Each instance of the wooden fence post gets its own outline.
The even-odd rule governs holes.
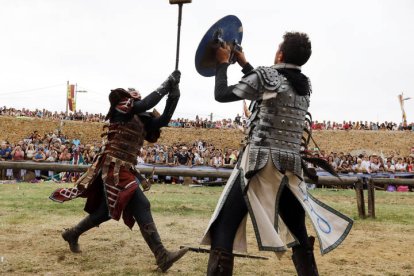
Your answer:
[[[368,186],[367,185],[368,191],[368,216],[372,218],[375,218],[375,187],[374,183],[372,179],[369,179]]]
[[[359,218],[365,219],[366,217],[365,206],[364,199],[363,184],[363,180],[361,179],[357,179],[359,180],[355,183],[355,187],[357,204]]]

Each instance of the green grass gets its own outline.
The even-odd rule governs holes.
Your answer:
[[[58,184],[42,183],[38,184],[20,183],[18,184],[6,184],[0,185],[0,214],[14,212],[14,216],[1,216],[0,222],[4,222],[13,224],[30,221],[37,222],[44,216],[52,212],[56,215],[62,216],[78,214],[83,214],[83,206],[86,199],[80,198],[62,204],[51,201],[48,197],[57,187],[70,187],[72,184]],[[154,185],[146,195],[150,199],[152,212],[164,215],[197,216],[209,216],[213,212],[223,187],[192,187],[177,185]],[[392,193],[381,191],[376,191],[376,221],[388,224],[395,224],[414,225],[414,193]],[[312,195],[323,202],[355,219],[359,220],[356,207],[355,190],[348,190],[315,189],[311,191]]]
[[[44,223],[44,218],[49,216],[58,217],[81,217],[85,214],[83,210],[85,199],[79,198],[62,204],[51,201],[48,197],[52,191],[59,187],[70,187],[71,184],[40,183],[40,184],[21,183],[15,184],[0,185],[0,230],[7,228],[6,225],[33,224]],[[354,190],[343,190],[318,189],[310,191],[316,198],[343,213],[367,227],[380,223],[384,225],[399,225],[414,226],[414,193],[390,193],[382,191],[376,191],[376,219],[360,219],[358,215]],[[223,187],[192,187],[177,185],[154,185],[150,191],[145,193],[151,202],[151,208],[155,218],[159,215],[165,217],[174,216],[190,218],[209,218],[213,212]]]
[[[4,256],[5,260],[0,266],[0,275],[45,275],[49,273],[53,275],[68,275],[72,274],[89,275],[160,275],[154,271],[153,258],[136,227],[130,232],[121,222],[109,221],[96,228],[91,230],[81,237],[81,247],[86,251],[79,255],[71,253],[60,236],[62,228],[72,226],[85,216],[84,207],[85,199],[81,198],[60,204],[52,201],[47,197],[58,187],[71,187],[71,184],[42,183],[20,183],[18,184],[0,184],[0,256]],[[318,189],[310,192],[318,199],[355,220],[354,226],[346,240],[333,252],[322,257],[316,252],[320,275],[414,275],[412,261],[414,255],[411,248],[414,243],[414,193],[389,193],[382,191],[376,191],[376,219],[358,219],[355,190],[344,190]],[[154,185],[146,194],[151,203],[151,207],[155,221],[162,237],[168,247],[176,248],[183,244],[197,245],[213,212],[223,187],[191,187],[178,185]],[[258,262],[247,259],[236,259],[235,275],[293,275],[293,266],[288,253],[280,261],[271,253],[258,252],[252,228],[248,224],[248,241],[249,253],[268,256],[271,260]],[[208,254],[190,253],[171,269],[168,275],[205,275]],[[308,232],[313,233],[311,227]]]

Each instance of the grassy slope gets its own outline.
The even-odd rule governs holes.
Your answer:
[[[379,154],[382,152],[386,155],[393,153],[398,153],[405,156],[409,154],[411,149],[414,145],[414,132],[406,132],[364,131],[315,131],[314,136],[319,146],[327,152],[334,151],[347,153],[356,150],[362,149]],[[239,130],[220,130],[164,128],[159,143],[170,145],[174,143],[191,144],[198,140],[202,140],[212,143],[218,147],[229,148],[238,148],[244,135]],[[35,119],[19,119],[0,116],[0,141],[5,140],[12,142],[16,142],[27,136],[36,129],[42,134],[54,131],[60,127],[59,122]],[[70,139],[79,138],[85,143],[91,143],[94,141],[100,141],[100,135],[103,123],[89,123],[73,122],[67,121],[62,125],[62,130]]]

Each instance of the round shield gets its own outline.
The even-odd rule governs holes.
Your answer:
[[[201,75],[206,77],[210,77],[215,75],[216,69],[216,62],[215,55],[217,47],[220,47],[220,43],[226,42],[227,43],[234,43],[241,44],[242,39],[243,35],[243,29],[241,21],[237,17],[233,15],[228,15],[219,20],[214,24],[210,28],[206,33],[202,39],[197,49],[195,59],[195,64],[197,72]]]

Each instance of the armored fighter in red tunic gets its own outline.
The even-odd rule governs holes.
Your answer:
[[[109,98],[111,106],[106,118],[110,122],[104,126],[103,136],[105,143],[89,169],[77,182],[74,188],[59,188],[49,197],[53,200],[63,202],[79,197],[87,197],[85,211],[90,213],[75,226],[65,230],[62,234],[63,239],[69,243],[70,250],[75,253],[80,252],[78,241],[79,236],[90,229],[110,219],[120,220],[121,214],[125,223],[131,230],[136,221],[144,238],[154,255],[159,269],[163,272],[167,271],[172,265],[186,253],[188,249],[183,249],[173,252],[166,250],[162,243],[151,214],[150,203],[139,186],[140,182],[145,192],[151,186],[140,174],[135,167],[137,160],[137,156],[145,140],[152,142],[156,142],[160,135],[160,128],[167,125],[173,114],[179,99],[180,93],[178,85],[180,80],[180,72],[176,69],[160,87],[143,99],[138,91],[131,89],[127,90],[120,88],[111,91]],[[168,97],[163,113],[159,116],[146,112],[153,107],[168,93]]]

